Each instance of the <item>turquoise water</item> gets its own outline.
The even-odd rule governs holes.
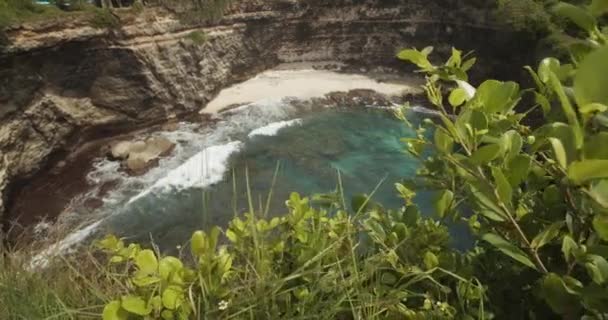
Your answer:
[[[405,177],[413,177],[419,165],[417,161],[405,152],[401,138],[414,136],[413,131],[394,117],[390,111],[361,108],[357,109],[327,109],[302,117],[301,124],[284,128],[273,136],[238,137],[244,142],[242,150],[231,157],[228,171],[221,182],[207,188],[192,188],[165,193],[150,194],[130,205],[126,212],[111,218],[110,229],[135,240],[146,241],[152,239],[163,247],[167,248],[187,242],[192,231],[214,225],[225,226],[234,215],[246,212],[248,207],[246,187],[247,171],[255,208],[265,207],[269,191],[273,190],[268,213],[274,215],[285,213],[284,203],[293,190],[305,195],[332,191],[336,189],[339,171],[347,198],[360,193],[370,194],[377,185],[382,183],[372,198],[388,208],[398,208],[403,205],[394,188],[394,183]],[[417,200],[425,212],[429,212],[429,194],[421,193]],[[420,120],[415,113],[409,118],[414,123]]]

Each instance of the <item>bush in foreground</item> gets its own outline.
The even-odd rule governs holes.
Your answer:
[[[467,258],[449,249],[447,229],[438,222],[421,218],[416,206],[411,204],[397,211],[387,210],[363,197],[355,199],[356,212],[348,213],[340,201],[331,202],[320,208],[311,205],[311,200],[294,193],[287,202],[288,214],[267,220],[250,213],[233,220],[225,232],[227,243],[222,243],[220,228],[214,228],[207,233],[200,231],[193,234],[188,253],[179,257],[163,256],[149,249],[143,250],[137,245],[127,245],[111,235],[97,244],[110,255],[110,262],[116,270],[131,270],[128,274],[122,273],[125,293],[106,305],[103,314],[104,320],[127,319],[130,315],[158,319],[299,319],[304,318],[327,319],[359,319],[450,318],[458,314],[469,314],[483,317],[483,289],[477,282],[439,267],[449,265],[451,270],[467,269]]]

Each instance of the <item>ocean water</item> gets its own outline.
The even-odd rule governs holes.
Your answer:
[[[404,178],[413,177],[419,166],[417,160],[405,152],[401,139],[414,136],[413,130],[396,118],[391,108],[328,108],[321,106],[296,107],[283,99],[256,102],[221,114],[221,121],[212,127],[189,123],[181,123],[178,130],[156,133],[177,143],[173,155],[160,161],[158,166],[142,176],[130,177],[120,171],[116,162],[101,158],[87,177],[98,188],[111,181],[115,187],[102,197],[102,208],[88,209],[84,204],[99,191],[95,188],[73,200],[73,211],[61,218],[74,231],[33,258],[32,266],[46,265],[49,257],[67,252],[76,246],[111,232],[130,241],[146,243],[152,241],[163,250],[169,250],[188,241],[193,231],[216,225],[225,227],[234,216],[248,212],[247,184],[250,190],[254,206],[258,212],[267,209],[270,216],[286,213],[285,202],[291,192],[296,191],[304,196],[335,191],[340,177],[347,200],[358,194],[370,194],[379,185],[372,198],[386,207],[396,209],[403,205],[393,185]],[[431,214],[432,193],[422,192],[415,198],[424,213]],[[428,110],[415,108],[408,115],[409,122],[416,124],[428,116]],[[467,231],[454,225],[450,230],[458,236],[457,247],[466,246]]]
[[[337,108],[318,111],[293,120],[276,122],[253,130],[240,140],[207,149],[193,157],[181,166],[171,171],[150,188],[131,199],[121,214],[113,215],[107,222],[108,231],[139,241],[152,239],[163,248],[180,245],[187,241],[194,230],[207,228],[213,225],[225,226],[235,214],[241,214],[248,211],[247,179],[256,210],[267,209],[270,216],[286,213],[285,202],[291,192],[296,191],[303,195],[330,192],[336,189],[340,175],[347,199],[356,194],[369,194],[381,183],[373,198],[387,207],[397,208],[403,205],[394,188],[394,183],[405,177],[414,176],[419,164],[409,154],[405,153],[401,138],[414,136],[413,131],[395,118],[390,110],[376,110],[369,108],[342,109]],[[424,194],[419,198],[422,204],[427,205],[428,199]],[[411,120],[416,121],[418,117],[412,112]],[[268,200],[270,190],[273,196]]]

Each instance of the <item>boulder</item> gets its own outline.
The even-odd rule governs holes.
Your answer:
[[[110,157],[113,159],[121,160],[123,166],[127,172],[133,175],[139,175],[143,174],[158,163],[159,158],[169,155],[176,145],[165,137],[153,137],[145,140],[129,141],[121,141],[113,145],[110,152]]]

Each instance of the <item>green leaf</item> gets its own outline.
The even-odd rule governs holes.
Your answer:
[[[152,310],[142,298],[137,296],[123,296],[121,300],[121,305],[124,309],[130,313],[138,315],[143,316],[150,314]]]
[[[159,283],[162,279],[156,276],[152,276],[144,274],[140,274],[136,273],[132,279],[133,284],[134,284],[139,287],[144,287]]]
[[[483,186],[479,185],[471,184],[470,187],[471,193],[479,210],[478,210],[480,214],[489,219],[493,221],[501,222],[505,221],[504,213],[492,199],[493,197]]]
[[[608,105],[608,81],[608,45],[601,48],[592,52],[583,60],[578,69],[574,81],[574,91],[576,102],[580,108],[593,103]]]
[[[95,242],[95,246],[101,249],[103,249],[112,252],[116,252],[124,248],[124,244],[122,240],[118,239],[116,236],[109,234],[103,239],[99,241]]]
[[[454,198],[454,195],[452,191],[448,190],[444,190],[440,192],[439,193],[434,203],[435,210],[439,217],[444,218],[448,210],[451,206]]]
[[[521,136],[517,131],[513,130],[509,130],[501,137],[501,141],[506,147],[506,149],[502,151],[506,153],[505,158],[506,161],[509,161],[519,154],[523,145],[523,140]]]
[[[504,113],[511,110],[519,99],[519,85],[514,82],[503,82],[495,80],[487,80],[478,87],[474,99],[477,105],[478,104],[488,112],[493,113]]]
[[[505,254],[517,261],[531,268],[537,269],[532,262],[524,252],[520,249],[503,238],[498,235],[491,233],[486,234],[481,237],[485,241],[491,244]]]
[[[507,177],[512,186],[515,187],[522,183],[527,178],[530,168],[531,164],[531,160],[528,156],[522,155],[518,155],[511,160],[508,165],[508,171],[509,173]]]
[[[605,241],[608,241],[608,216],[598,214],[594,217],[593,221],[593,225],[594,229],[600,238]]]
[[[236,232],[230,229],[229,228],[226,232],[226,235],[230,242],[231,241],[233,243],[237,243],[239,238],[239,237]]]
[[[548,138],[553,148],[554,154],[558,164],[564,169],[566,169],[568,165],[567,156],[566,157],[566,152],[562,143],[560,139],[554,138]]]
[[[471,138],[476,135],[481,131],[486,131],[488,128],[488,120],[485,113],[481,111],[477,110],[473,110],[469,109],[461,113],[456,120],[455,125],[460,137],[465,138]],[[471,143],[470,140],[477,140],[475,139],[467,139],[467,145]]]
[[[589,7],[590,12],[597,17],[598,17],[608,12],[608,0],[592,0],[591,4]]]
[[[142,251],[138,253],[135,259],[135,263],[141,272],[148,275],[155,274],[158,268],[158,264],[156,256],[153,251],[147,249]]]
[[[370,237],[381,243],[385,241],[386,239],[386,234],[383,227],[378,222],[373,220],[374,219],[367,219],[364,224],[367,228],[369,232]]]
[[[541,292],[544,299],[554,311],[559,314],[568,314],[578,307],[579,304],[576,296],[570,293],[568,288],[565,283],[559,275],[552,273],[548,273],[543,279],[541,283]]]
[[[577,149],[582,147],[583,142],[583,136],[582,129],[578,120],[578,117],[571,104],[570,99],[566,94],[564,89],[560,81],[557,77],[555,73],[550,72],[550,83],[553,89],[559,98],[562,109],[569,123],[572,127],[574,133],[576,145]]]
[[[161,316],[163,320],[174,320],[175,318],[174,312],[173,312],[169,310],[164,310],[161,312]]]
[[[588,136],[585,142],[584,149],[585,159],[603,159],[608,160],[608,148],[605,146],[608,146],[608,132],[600,132],[592,136]]]
[[[496,185],[496,189],[501,201],[506,204],[510,206],[512,195],[512,189],[510,184],[500,168],[492,167],[492,174],[494,178]]]
[[[578,244],[573,240],[571,236],[567,235],[563,237],[562,244],[562,252],[566,261],[570,263],[575,260],[576,255],[576,251],[578,251]]]
[[[193,256],[198,257],[202,256],[207,252],[206,248],[208,247],[208,243],[206,234],[202,231],[197,231],[192,234],[191,241],[190,240],[191,245],[191,249]]]
[[[183,263],[178,259],[174,257],[169,256],[161,259],[159,263],[159,273],[161,278],[166,281],[168,280],[171,274],[180,270],[183,269]]]
[[[598,103],[592,103],[583,106],[579,108],[579,111],[583,114],[590,114],[598,112],[602,113],[608,110],[608,106]]]
[[[592,185],[588,193],[591,198],[595,200],[598,204],[604,208],[608,208],[608,180],[603,179],[593,184]]]
[[[446,66],[453,67],[457,67],[461,65],[462,61],[462,51],[452,48],[452,52],[451,56],[446,63]]]
[[[533,239],[531,243],[531,247],[535,249],[539,249],[546,245],[558,236],[560,231],[564,226],[566,222],[559,221],[550,225]]]
[[[466,72],[472,68],[475,64],[477,60],[476,58],[472,58],[463,62],[461,66],[461,70],[465,72]]]
[[[105,320],[127,320],[129,315],[128,314],[124,309],[122,309],[120,301],[111,301],[104,307],[102,315],[102,319]]]
[[[444,128],[438,127],[435,132],[434,135],[435,145],[439,152],[450,154],[451,152],[452,154],[453,144],[454,146],[454,141]]]
[[[226,248],[222,248],[221,250],[220,248],[220,254],[218,255],[217,262],[217,272],[220,277],[224,278],[229,273],[231,269],[233,264],[233,260],[231,255],[224,249]]]
[[[582,161],[577,161],[572,163],[568,168],[568,178],[576,184],[582,184],[588,181],[593,179],[604,178],[608,178],[608,160],[586,160]]]
[[[164,307],[170,310],[176,310],[180,306],[183,301],[183,297],[184,295],[183,291],[180,287],[174,286],[170,286],[164,290],[162,294],[162,303]]]
[[[486,164],[493,160],[497,158],[500,154],[501,149],[499,145],[495,144],[491,144],[481,147],[473,153],[470,159],[473,163],[478,165],[482,164]]]
[[[551,105],[548,99],[543,95],[539,93],[535,92],[535,102],[539,105],[540,105],[542,109],[545,116],[551,113]]]
[[[395,183],[395,186],[399,193],[400,197],[404,199],[407,204],[411,204],[413,199],[416,195],[416,193],[400,183]],[[355,205],[354,207],[355,211],[359,211],[358,207],[355,210]],[[362,199],[364,201],[368,198],[366,197]]]
[[[598,255],[587,255],[587,262],[585,263],[585,267],[589,276],[596,284],[601,285],[605,284],[608,279],[608,262],[602,257]]]
[[[461,88],[455,88],[450,94],[448,100],[450,104],[454,107],[457,107],[461,105],[465,102],[467,98],[467,94],[465,90]]]
[[[538,75],[540,79],[543,83],[548,83],[550,80],[550,73],[553,72],[557,74],[559,72],[560,68],[560,64],[559,60],[556,59],[551,57],[549,57],[542,60],[539,65],[538,71]]]
[[[583,8],[564,2],[561,2],[553,7],[553,13],[561,17],[568,19],[587,32],[591,32],[595,27],[597,22],[593,16]]]
[[[436,268],[439,264],[439,261],[436,255],[430,251],[427,251],[424,256],[424,257],[423,261],[426,268],[428,270]]]
[[[215,252],[221,231],[220,227],[214,226],[213,226],[209,232],[209,237],[208,235],[209,243],[209,249],[211,253]]]
[[[405,49],[398,53],[398,58],[402,60],[409,61],[417,65],[421,69],[425,71],[429,71],[435,69],[428,59],[428,54],[431,53],[427,50],[419,51],[415,49]]]

